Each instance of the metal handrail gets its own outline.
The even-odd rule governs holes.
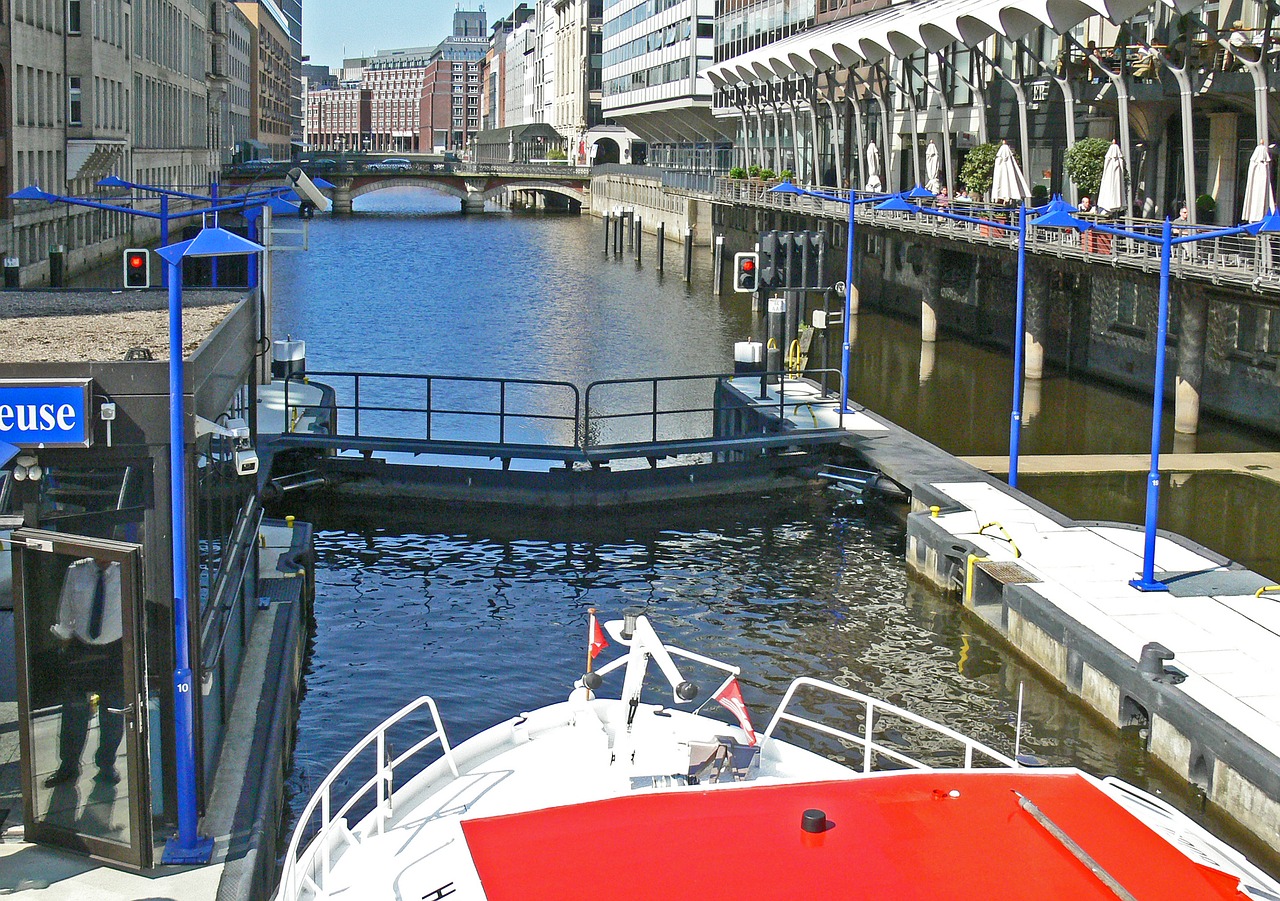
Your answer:
[[[877,743],[872,736],[876,713],[892,715],[924,727],[937,734],[961,744],[964,750],[963,770],[973,769],[975,753],[1005,767],[1018,767],[1015,760],[965,735],[919,715],[867,695],[809,677],[800,677],[793,681],[764,733],[766,739],[771,738],[780,723],[785,722],[808,728],[861,748],[863,756],[863,773],[872,773],[875,756],[880,756],[915,769],[927,770],[932,769],[929,765],[896,750]],[[785,711],[795,695],[801,688],[811,688],[837,695],[864,705],[864,727],[861,735]]]
[[[506,443],[508,420],[565,422],[573,424],[575,439],[571,444],[546,444],[547,447],[572,448],[577,446],[576,437],[581,409],[581,396],[578,387],[570,382],[519,378],[504,378],[473,376],[449,376],[376,372],[310,371],[307,376],[350,379],[353,384],[353,403],[347,404],[333,403],[334,411],[348,410],[352,413],[352,437],[386,438],[394,436],[362,434],[360,413],[381,412],[426,414],[425,439],[432,440],[433,416],[470,416],[485,417],[498,420],[498,442],[478,440],[474,444],[492,444],[496,447]],[[523,385],[564,390],[572,394],[572,413],[511,412],[507,407],[507,392],[510,385]],[[426,406],[412,406],[369,404],[361,402],[361,380],[404,380],[425,385]],[[497,387],[498,410],[463,409],[435,406],[433,399],[437,383],[490,385]],[[285,423],[290,423],[289,414],[294,408],[289,399],[290,380],[285,380]],[[313,408],[313,404],[298,405],[299,410]]]
[[[405,762],[437,740],[441,743],[444,758],[455,778],[459,776],[459,771],[441,721],[435,701],[430,696],[421,696],[384,721],[349,751],[325,778],[299,816],[285,858],[277,901],[295,900],[304,887],[318,894],[323,893],[331,871],[331,836],[336,831],[340,839],[349,844],[358,844],[359,840],[351,831],[345,819],[347,813],[375,787],[377,792],[373,835],[381,835],[387,821],[394,813],[391,797],[395,767]],[[386,734],[390,728],[425,705],[429,708],[435,731],[392,760],[387,757]],[[376,762],[374,775],[362,784],[336,811],[332,810],[331,788],[356,757],[370,745],[376,743]],[[321,824],[309,847],[320,852],[322,865],[319,884],[303,868],[298,852],[309,823],[318,806],[321,812]],[[314,851],[308,857],[306,870],[314,871]]]
[[[1259,291],[1280,292],[1280,245],[1272,235],[1239,235],[1209,239],[1175,248],[1170,268],[1174,276],[1249,287]],[[1159,271],[1160,245],[1096,233],[1032,226],[1028,229],[1027,250],[1034,253],[1092,261],[1104,261],[1113,265],[1148,272]],[[871,203],[856,207],[855,217],[859,224],[1016,249],[1017,232],[925,215],[876,211]],[[848,206],[845,202],[784,193],[769,193],[770,183],[749,180],[717,178],[706,199],[808,214],[847,222]],[[1010,207],[950,199],[948,210],[993,220],[1007,219],[1013,225]],[[1157,234],[1163,222],[1136,217],[1098,220],[1122,225],[1131,231]],[[1211,226],[1178,225],[1174,227],[1185,232],[1210,230]],[[848,192],[822,187],[823,193],[846,199]],[[861,192],[854,192],[858,198],[872,196]]]
[[[597,380],[590,383],[584,393],[582,441],[583,451],[591,447],[591,426],[593,422],[613,420],[648,418],[650,422],[650,441],[657,444],[659,419],[663,417],[701,413],[714,413],[719,410],[713,403],[709,406],[659,408],[659,384],[714,380],[717,389],[726,382],[739,378],[755,378],[757,374],[753,373],[749,376],[731,373],[664,376],[657,377]],[[649,393],[650,403],[648,408],[616,413],[592,412],[592,394],[602,388],[626,385],[651,385]],[[775,384],[779,392],[776,407],[779,423],[786,420],[785,410],[788,401],[786,391],[788,372],[781,370],[759,373],[762,399],[769,384]],[[793,395],[790,402],[794,405],[816,402],[807,394],[801,399]],[[839,374],[839,369],[806,369],[809,374]],[[829,397],[830,402],[839,405],[839,393]],[[840,411],[840,427],[843,427],[843,411]],[[772,410],[776,406],[771,403],[767,407]],[[823,399],[827,399],[825,385]],[[755,409],[765,409],[763,404]]]

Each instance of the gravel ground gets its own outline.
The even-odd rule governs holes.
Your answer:
[[[16,292],[0,294],[0,363],[59,362],[106,362],[123,360],[128,349],[145,346],[156,360],[168,360],[168,330],[167,297],[166,292],[113,293]],[[189,354],[199,346],[236,305],[240,297],[232,292],[189,292],[184,298],[183,329],[184,351]]]

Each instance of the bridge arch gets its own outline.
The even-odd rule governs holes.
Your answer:
[[[513,191],[534,191],[555,194],[566,198],[579,204],[588,205],[590,201],[590,193],[552,182],[528,181],[521,181],[499,184],[488,189],[482,196],[485,201],[493,199],[509,189]]]
[[[350,196],[353,201],[362,196],[382,190],[398,187],[416,187],[430,190],[463,200],[470,196],[466,190],[436,179],[392,176],[364,182],[352,187]]]

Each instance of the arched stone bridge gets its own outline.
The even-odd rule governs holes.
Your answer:
[[[482,212],[485,202],[508,191],[528,194],[528,204],[565,208],[575,211],[590,205],[590,168],[544,165],[545,166],[510,164],[447,164],[416,164],[409,171],[382,171],[365,167],[360,170],[316,173],[334,185],[331,194],[334,214],[351,214],[354,199],[370,193],[396,187],[422,187],[460,199],[463,212]],[[230,183],[247,183],[253,180],[245,174],[229,173],[223,181]]]

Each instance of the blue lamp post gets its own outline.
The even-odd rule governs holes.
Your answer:
[[[170,489],[175,657],[173,680],[174,693],[178,834],[167,843],[162,859],[164,864],[198,864],[210,861],[213,839],[198,835],[198,809],[194,731],[194,695],[190,656],[190,632],[191,614],[189,610],[184,391],[184,362],[182,328],[182,262],[185,258],[256,254],[265,248],[221,228],[206,228],[193,239],[158,249],[167,266],[169,297]]]
[[[1154,577],[1154,565],[1160,484],[1159,457],[1161,443],[1166,364],[1166,351],[1172,248],[1179,245],[1242,234],[1258,235],[1280,232],[1280,214],[1273,212],[1259,222],[1174,237],[1171,221],[1166,217],[1158,234],[1124,229],[1093,221],[1081,220],[1065,210],[1058,210],[1033,220],[1032,225],[1071,228],[1081,231],[1092,230],[1144,243],[1160,245],[1160,279],[1153,393],[1150,465],[1148,476],[1144,530],[1143,569],[1138,577],[1130,581],[1130,585],[1141,591],[1166,591],[1168,586]]]
[[[852,189],[844,196],[800,188],[787,180],[775,187],[768,189],[767,193],[783,194],[812,197],[816,199],[847,204],[848,208],[845,298],[841,368],[842,384],[840,409],[842,413],[851,413],[848,400],[851,341],[851,305],[854,286],[855,242],[855,207],[860,204],[882,201],[886,195],[878,193],[858,199]]]
[[[909,202],[935,196],[930,192],[918,186],[906,195],[896,195],[874,207],[876,211],[924,214],[950,220],[975,224],[1003,231],[1016,233],[1018,239],[1014,347],[1014,375],[1009,444],[1009,468],[1008,485],[1017,487],[1019,461],[1024,377],[1026,254],[1028,211],[1024,203],[1019,204],[1016,224],[950,212]],[[1056,197],[1053,202],[1040,209],[1045,214],[1074,212],[1075,208]],[[1043,216],[1029,224],[1055,225]]]

